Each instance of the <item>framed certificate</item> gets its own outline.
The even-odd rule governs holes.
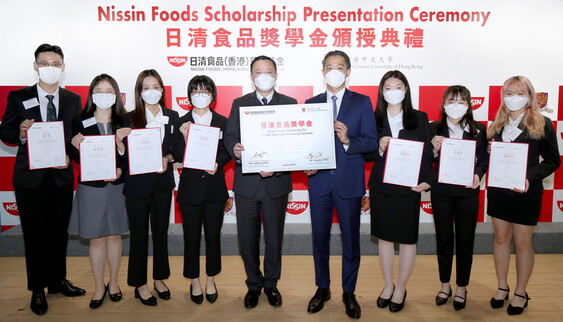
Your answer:
[[[54,121],[52,122],[34,122],[27,132],[27,141],[29,168],[30,170],[66,166],[66,152],[63,121]]]
[[[331,103],[315,104],[269,105],[264,106],[240,107],[240,119],[241,143],[245,149],[242,154],[242,173],[250,173],[264,171],[268,172],[306,170],[336,169],[334,129]]]
[[[438,181],[440,183],[452,184],[456,185],[469,186],[473,185],[476,149],[476,141],[458,139],[444,138],[441,145]]]
[[[527,143],[518,143],[493,141],[491,144],[491,148],[489,162],[488,186],[509,189],[517,189],[524,190],[527,171],[528,149],[529,147]]]
[[[95,136],[84,136],[84,141],[80,145],[80,162],[81,182],[103,180],[111,180],[116,179],[116,158],[115,135],[97,135]]]
[[[220,137],[220,128],[191,123],[187,136],[183,167],[202,170],[214,170],[216,161],[218,144]]]
[[[160,128],[147,128],[145,129],[133,129],[129,135],[127,140],[128,146],[129,168],[129,174],[134,175],[158,172],[163,170],[162,162],[162,145]]]
[[[392,138],[388,144],[383,179],[384,183],[410,187],[418,185],[419,176],[424,144],[424,142]]]

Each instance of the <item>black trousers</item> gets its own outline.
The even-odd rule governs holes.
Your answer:
[[[67,231],[72,207],[73,191],[73,184],[61,187],[57,185],[50,171],[47,171],[46,175],[37,187],[30,189],[15,188],[15,194],[23,232],[28,283],[27,288],[31,291],[40,290],[66,279],[66,256],[68,236]]]
[[[131,197],[126,197],[126,207],[129,220],[130,240],[130,244],[128,268],[128,285],[135,287],[140,287],[147,283],[148,249],[149,221],[152,234],[153,248],[153,280],[159,280],[166,279],[170,276],[170,272],[168,254],[168,232],[172,191],[162,192],[157,191],[147,199]]]
[[[446,196],[432,193],[431,198],[436,234],[437,252],[440,280],[443,283],[449,283],[451,274],[454,251],[454,238],[455,240],[456,266],[456,285],[462,287],[468,286],[469,282],[472,264],[475,232],[476,225],[479,207],[479,199],[478,195],[469,197],[461,196]]]
[[[220,240],[224,214],[225,201],[219,202],[209,202],[205,201],[198,205],[184,204],[180,204],[180,208],[182,212],[184,239],[184,270],[183,275],[187,278],[193,279],[200,277],[200,260],[201,228],[203,224],[205,236],[206,258],[206,276],[215,276],[221,272],[221,244]]]

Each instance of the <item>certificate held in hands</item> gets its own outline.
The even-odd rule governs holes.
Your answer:
[[[183,167],[188,168],[213,171],[215,167],[218,143],[220,138],[220,128],[191,123],[187,136]]]
[[[84,141],[80,145],[81,182],[104,180],[112,180],[116,179],[116,160],[115,135],[97,135],[95,136],[84,136]]]
[[[439,169],[438,182],[442,183],[466,186],[472,186],[473,184],[475,162],[476,146],[476,141],[458,139],[444,138],[441,145]]]
[[[27,132],[27,140],[29,164],[29,170],[66,166],[66,155],[64,131],[62,121],[55,121],[53,122],[35,122]]]
[[[136,129],[132,130],[127,139],[128,145],[129,167],[129,174],[134,175],[158,172],[163,170],[162,161],[162,145],[160,128],[147,128],[145,129]]]
[[[509,189],[515,189],[525,190],[525,185],[527,168],[528,152],[528,143],[523,143],[503,142],[493,141],[491,144],[489,167],[488,186]]]
[[[416,141],[392,138],[389,143],[387,150],[383,180],[384,183],[410,187],[414,187],[418,185],[418,182],[423,151],[424,143]]]

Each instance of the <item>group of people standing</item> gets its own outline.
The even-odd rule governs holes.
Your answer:
[[[235,163],[234,188],[239,249],[244,265],[248,290],[244,300],[245,308],[257,307],[262,290],[273,307],[282,306],[283,300],[277,284],[281,276],[285,212],[292,183],[291,172],[243,173],[239,110],[243,106],[296,104],[297,100],[276,92],[277,68],[275,61],[266,56],[255,57],[250,66],[250,77],[257,90],[234,100],[228,119],[212,109],[217,98],[216,84],[208,76],[198,75],[189,80],[187,93],[194,108],[183,116],[166,107],[164,82],[156,70],[144,70],[139,74],[135,86],[133,111],[126,113],[117,81],[106,73],[96,76],[90,85],[87,101],[82,110],[80,96],[59,87],[60,77],[65,68],[63,51],[57,46],[43,44],[36,49],[34,67],[39,76],[39,84],[11,92],[0,128],[0,140],[18,145],[13,181],[24,236],[28,287],[32,294],[30,309],[38,315],[47,313],[48,305],[44,290],[69,296],[79,296],[87,293],[66,279],[66,251],[68,232],[90,240],[89,255],[96,287],[89,306],[95,309],[102,305],[106,295],[114,302],[123,299],[118,277],[122,247],[121,235],[130,231],[130,250],[127,281],[142,304],[157,306],[157,298],[152,294],[147,281],[149,225],[153,243],[153,287],[160,299],[169,300],[172,294],[164,282],[170,275],[167,240],[170,207],[174,185],[173,162],[183,162],[188,132],[192,123],[221,128],[214,170],[182,169],[176,200],[182,212],[184,235],[184,276],[191,280],[189,289],[191,301],[200,305],[205,298],[212,304],[219,297],[214,277],[221,272],[220,236],[225,202],[229,198],[223,167],[233,159]],[[365,193],[364,162],[374,162],[368,184],[371,206],[371,234],[378,238],[379,259],[385,285],[376,302],[377,306],[395,312],[403,310],[407,295],[407,283],[415,264],[421,193],[430,189],[436,232],[440,287],[435,305],[444,305],[454,293],[453,306],[458,311],[466,306],[471,269],[481,181],[488,168],[490,141],[527,143],[529,147],[525,190],[489,187],[487,212],[492,218],[495,236],[493,248],[499,291],[489,300],[492,308],[501,308],[509,297],[510,288],[507,283],[511,239],[516,245],[517,282],[507,314],[521,314],[528,303],[527,284],[533,269],[532,235],[540,213],[544,178],[556,170],[560,162],[556,137],[550,119],[541,115],[532,83],[524,76],[511,77],[503,85],[499,113],[488,129],[473,119],[469,89],[454,85],[444,92],[439,121],[430,123],[426,114],[413,108],[410,85],[403,72],[388,71],[380,81],[375,116],[369,97],[346,89],[346,80],[351,74],[350,58],[343,51],[331,51],[322,59],[322,71],[328,90],[309,99],[305,103],[329,103],[333,109],[335,138],[336,169],[307,170],[312,229],[316,292],[308,303],[307,312],[319,312],[331,297],[329,262],[333,209],[336,208],[342,239],[342,298],[347,316],[359,320],[361,308],[355,297],[360,257],[360,202]],[[74,198],[72,160],[80,163],[80,144],[88,135],[116,135],[116,180],[79,182]],[[36,170],[28,170],[27,130],[37,121],[63,121],[67,150],[67,166]],[[437,181],[441,147],[444,137],[476,141],[476,154],[473,183],[467,186],[441,183]],[[418,184],[412,188],[390,184],[383,181],[387,151],[391,138],[424,142]],[[162,171],[131,176],[128,169],[127,139],[133,129],[160,128],[162,144]],[[200,281],[200,247],[202,226],[205,234],[206,254],[206,282]],[[399,245],[399,262],[397,280],[393,281],[395,244]],[[456,255],[456,290],[450,285],[454,248]],[[262,226],[264,230],[265,251],[262,270],[259,255]],[[110,271],[107,285],[104,270],[107,261]]]

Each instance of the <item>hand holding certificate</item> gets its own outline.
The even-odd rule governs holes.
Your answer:
[[[424,146],[424,142],[422,142],[392,138],[388,143],[383,180],[384,183],[393,184],[402,186],[413,187],[417,186],[418,182],[423,151]]]
[[[191,123],[189,129],[187,137],[186,144],[183,167],[196,169],[213,171],[215,167],[218,143],[220,138],[220,128]]]
[[[133,175],[158,172],[163,170],[162,157],[162,145],[160,128],[147,128],[145,129],[136,129],[132,130],[128,137],[129,174]]]
[[[473,186],[476,147],[476,141],[456,139],[444,138],[441,145],[438,182],[442,183],[466,186]]]
[[[66,158],[66,153],[64,131],[62,121],[57,121],[55,122],[34,122],[30,129],[27,132],[27,139],[29,163],[29,170],[57,167],[63,167],[67,165]]]
[[[509,189],[514,189],[525,190],[528,154],[528,144],[524,143],[500,142],[494,140],[491,144],[490,161],[489,167],[488,186]]]
[[[116,179],[116,160],[115,135],[98,135],[96,136],[84,136],[84,140],[80,144],[81,181],[84,182],[88,181],[107,180],[112,180]]]

